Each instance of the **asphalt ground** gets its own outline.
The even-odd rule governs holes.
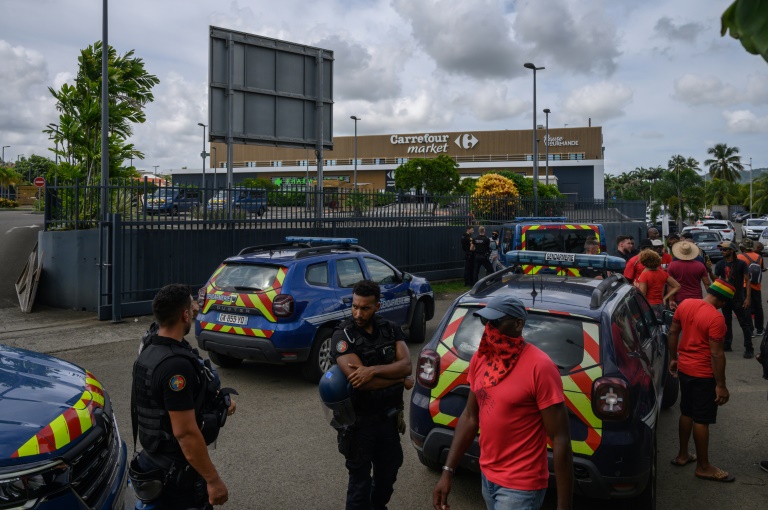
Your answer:
[[[281,509],[286,508],[337,509],[343,507],[347,476],[342,456],[337,452],[335,433],[323,418],[316,387],[304,382],[297,366],[266,366],[247,362],[237,369],[219,369],[223,384],[239,389],[238,412],[228,422],[210,455],[230,489],[230,502],[223,508],[240,509]],[[759,364],[741,357],[742,336],[737,330],[733,353],[727,353],[727,381],[732,400],[719,410],[718,423],[711,428],[711,462],[737,476],[733,485],[696,480],[692,465],[682,468],[672,467],[669,461],[677,453],[678,404],[661,413],[658,426],[658,509],[693,510],[703,507],[748,510],[764,509],[768,498],[768,474],[760,470],[757,462],[768,459],[768,382],[762,380]],[[0,309],[0,343],[50,353],[90,369],[106,387],[112,399],[122,436],[132,452],[129,406],[132,363],[136,357],[139,339],[152,320],[145,316],[117,324],[97,321],[92,313],[37,308],[33,314],[22,314],[17,308]],[[402,439],[405,458],[389,508],[396,509],[430,508],[431,492],[439,476],[421,465],[407,436]],[[450,500],[454,509],[484,509],[478,474],[461,470],[455,478]],[[625,508],[620,501],[602,502],[576,497],[575,509],[604,509]],[[436,318],[427,323],[430,337],[455,294],[437,300]],[[543,507],[548,510],[556,508],[554,494],[551,490]],[[409,345],[415,368],[421,345]],[[130,491],[126,502],[132,504]],[[195,345],[191,333],[187,338]]]

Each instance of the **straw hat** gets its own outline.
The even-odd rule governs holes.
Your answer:
[[[699,254],[699,248],[693,243],[689,241],[682,241],[677,243],[672,246],[672,250],[673,254],[677,259],[686,261],[695,259]]]

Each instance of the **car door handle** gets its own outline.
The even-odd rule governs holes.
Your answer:
[[[344,297],[342,300],[343,303],[346,304],[351,304],[352,300],[352,298],[350,297]]]

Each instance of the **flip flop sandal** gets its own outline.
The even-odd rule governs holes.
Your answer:
[[[692,463],[696,462],[697,458],[696,454],[692,454],[688,453],[688,458],[685,462],[681,463],[677,460],[677,456],[670,461],[673,466],[682,467]]]
[[[696,477],[703,480],[710,481],[726,483],[730,483],[735,481],[735,477],[724,471],[722,469],[718,469],[714,475],[702,475],[695,473]]]

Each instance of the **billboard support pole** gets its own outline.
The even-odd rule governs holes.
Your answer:
[[[322,50],[318,50],[316,61],[317,63],[317,89],[316,112],[316,128],[317,132],[316,149],[317,174],[316,197],[316,218],[320,221],[323,216],[323,205],[324,200],[323,193],[323,140],[324,136],[323,127],[323,97],[324,93],[323,74],[323,54]]]
[[[232,220],[232,206],[233,170],[233,141],[234,119],[234,88],[233,90],[235,54],[233,37],[231,33],[228,36],[228,46],[227,50],[228,64],[227,103],[228,112],[227,133],[227,194],[226,198],[227,208],[227,219]]]

